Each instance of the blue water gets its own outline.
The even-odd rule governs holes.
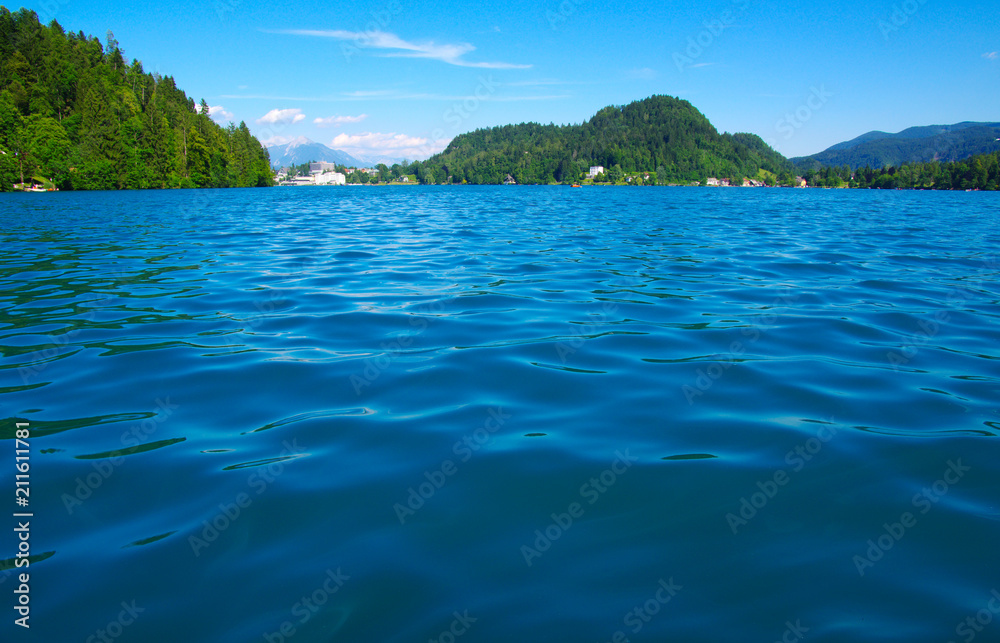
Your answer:
[[[992,193],[654,188],[460,188],[408,187],[0,195],[0,495],[4,512],[30,511],[30,637],[15,626],[15,517],[1,517],[3,641],[181,641],[925,641],[1000,640],[1000,603],[990,592],[1000,589],[1000,408],[1000,200]],[[30,424],[30,507],[14,506],[14,421]]]

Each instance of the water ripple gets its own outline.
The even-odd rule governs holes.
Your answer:
[[[402,189],[174,191],[0,196],[0,402],[5,410],[0,436],[14,447],[16,419],[31,426],[32,604],[38,640],[80,640],[106,626],[129,600],[145,609],[122,637],[151,642],[284,640],[291,626],[298,641],[436,640],[460,614],[474,617],[467,640],[781,640],[789,623],[810,627],[807,639],[949,640],[957,624],[987,606],[997,570],[999,441],[1000,212],[994,194],[875,191],[411,187]],[[0,582],[13,587],[16,556],[0,561]]]

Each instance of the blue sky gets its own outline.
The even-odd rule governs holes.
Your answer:
[[[755,0],[728,0],[700,3],[615,3],[580,0],[418,3],[389,1],[252,3],[248,0],[165,1],[150,4],[118,0],[42,0],[29,6],[46,22],[54,18],[67,29],[104,37],[111,28],[128,58],[141,59],[146,70],[171,75],[196,102],[206,98],[216,120],[244,121],[260,139],[278,143],[302,136],[356,154],[422,159],[442,149],[454,135],[481,127],[523,122],[580,123],[603,107],[664,93],[691,101],[721,131],[757,133],[786,156],[807,155],[874,129],[895,132],[910,126],[975,121],[1000,121],[1000,16],[995,1],[897,0],[813,3]]]

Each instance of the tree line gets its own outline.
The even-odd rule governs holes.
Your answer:
[[[268,153],[243,122],[222,127],[212,120],[205,100],[198,105],[177,87],[172,77],[146,72],[138,59],[128,62],[110,30],[104,46],[96,37],[66,31],[54,20],[43,26],[34,12],[23,8],[13,13],[0,6],[0,190],[9,191],[17,184],[40,183],[66,190],[227,187],[261,187],[273,184]]]
[[[945,162],[906,163],[876,169],[869,166],[852,171],[848,165],[806,171],[803,176],[810,185],[820,187],[838,187],[892,189],[994,190],[1000,189],[1000,152],[975,155],[959,161]]]

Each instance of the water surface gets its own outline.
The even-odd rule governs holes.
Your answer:
[[[908,640],[964,640],[960,623],[987,607],[999,579],[997,475],[1000,471],[999,201],[990,193],[651,188],[619,189],[410,187],[0,195],[0,388],[3,488],[13,493],[14,420],[31,425],[31,636],[34,641],[82,641],[104,629],[118,641],[595,641]],[[0,583],[12,606],[14,539],[6,537]],[[981,640],[1000,638],[1000,624],[990,621]],[[15,631],[9,605],[2,631]]]

